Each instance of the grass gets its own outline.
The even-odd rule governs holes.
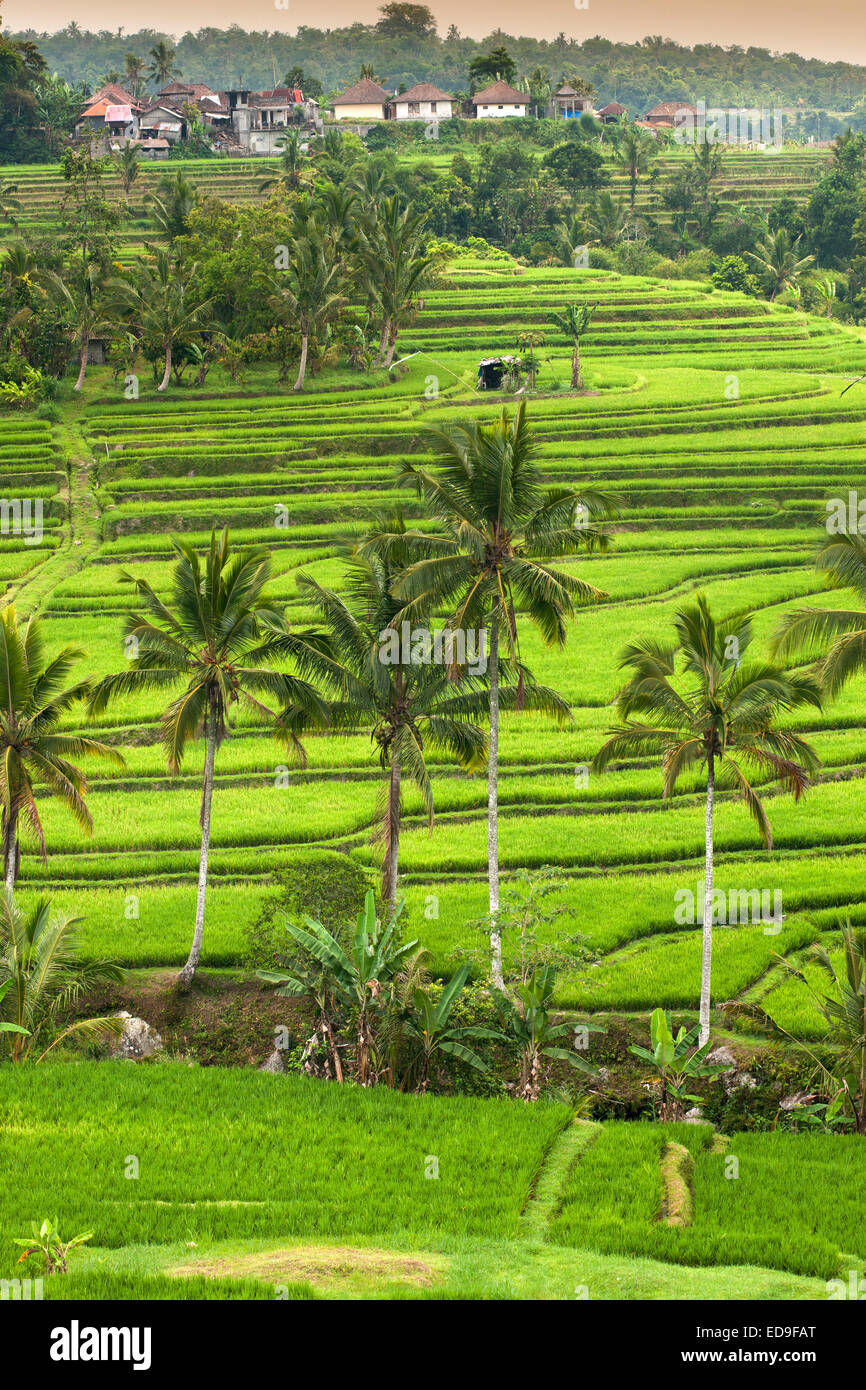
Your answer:
[[[201,1243],[241,1236],[326,1238],[403,1232],[517,1235],[521,1210],[544,1153],[570,1116],[565,1105],[522,1106],[506,1101],[406,1096],[385,1090],[329,1087],[305,1079],[170,1063],[136,1069],[105,1062],[78,1066],[61,1064],[4,1073],[1,1166],[8,1172],[23,1141],[28,1140],[28,1183],[3,1185],[0,1266],[11,1265],[10,1238],[49,1211],[59,1216],[62,1230],[94,1229],[94,1246],[113,1248],[134,1244]],[[76,1184],[67,1183],[69,1153],[76,1154]],[[428,1178],[435,1158],[439,1178]]]
[[[570,1123],[570,1111],[561,1105],[411,1096],[326,1086],[305,1080],[171,1064],[121,1067],[114,1063],[58,1064],[4,1073],[0,1162],[9,1165],[26,1137],[29,1156],[27,1184],[6,1184],[0,1194],[0,1275],[13,1274],[11,1237],[50,1209],[65,1230],[93,1229],[94,1240],[75,1254],[69,1276],[45,1280],[45,1297],[98,1299],[520,1298],[543,1299],[821,1298],[838,1261],[834,1241],[860,1241],[844,1215],[856,1194],[851,1142],[840,1137],[736,1136],[741,1184],[723,1182],[707,1128]],[[659,1234],[651,1225],[661,1190],[660,1154],[671,1136],[696,1154],[696,1225]],[[828,1235],[808,1235],[805,1196],[810,1187],[821,1195],[821,1221]],[[780,1242],[782,1184],[793,1185],[794,1226]],[[739,1228],[758,1206],[768,1238],[747,1240]],[[685,1252],[664,1237],[696,1238]],[[438,1159],[438,1179],[427,1178],[431,1156]],[[68,1181],[70,1152],[76,1154],[74,1185]],[[620,1238],[611,1238],[611,1212]],[[703,1259],[714,1240],[716,1257]]]
[[[573,1170],[551,1236],[552,1240],[605,1252],[626,1252],[694,1266],[740,1263],[780,1269],[824,1279],[833,1278],[842,1266],[842,1252],[852,1253],[862,1267],[866,1266],[866,1243],[862,1226],[855,1218],[862,1180],[861,1140],[857,1137],[820,1134],[736,1134],[727,1152],[713,1152],[710,1126],[609,1123]],[[684,1147],[694,1163],[692,1223],[676,1227],[659,1220],[663,1212],[663,1154],[670,1143]]]

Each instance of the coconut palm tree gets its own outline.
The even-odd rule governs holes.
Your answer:
[[[411,554],[402,517],[382,526],[390,531],[390,544],[377,546],[371,542],[350,560],[344,593],[336,594],[302,573],[298,577],[298,591],[319,613],[334,656],[322,663],[312,650],[309,665],[318,671],[320,682],[334,688],[335,698],[329,705],[329,725],[336,729],[370,728],[382,770],[387,774],[377,806],[374,838],[383,844],[382,898],[396,905],[403,779],[410,778],[418,788],[431,829],[435,803],[425,754],[431,749],[454,758],[465,771],[479,771],[486,763],[486,740],[475,722],[478,704],[467,691],[484,689],[483,673],[463,677],[463,690],[456,686],[454,664],[434,663],[428,651],[414,658],[397,625],[402,603],[393,596],[394,582],[410,563]]]
[[[125,762],[117,750],[80,735],[57,732],[62,716],[90,693],[90,682],[83,679],[71,685],[66,684],[74,665],[85,655],[79,647],[66,646],[46,664],[40,619],[32,616],[21,627],[13,604],[0,611],[0,826],[2,838],[4,884],[8,893],[14,889],[20,864],[19,823],[23,815],[36,837],[43,861],[47,862],[46,843],[34,787],[41,786],[65,804],[86,834],[92,832],[92,819],[86,805],[86,775],[68,759],[95,755],[122,767]]]
[[[629,227],[629,210],[625,198],[614,199],[609,191],[601,191],[584,211],[584,220],[589,239],[605,247],[611,247],[625,235]]]
[[[302,141],[297,131],[288,131],[277,141],[281,148],[281,153],[276,172],[258,184],[260,193],[276,186],[295,192],[301,185],[303,181],[311,176],[312,166],[308,153],[302,149]]]
[[[212,299],[200,299],[194,288],[194,266],[185,272],[173,265],[166,250],[157,247],[153,264],[139,262],[134,282],[118,279],[111,281],[108,289],[113,298],[116,314],[123,322],[128,323],[141,340],[158,348],[164,360],[164,372],[157,390],[161,393],[167,389],[172,369],[173,354],[178,347],[196,347],[212,324]]]
[[[159,88],[178,72],[176,64],[176,51],[165,39],[160,39],[149,52],[151,62],[148,74],[155,86]]]
[[[400,329],[414,313],[417,295],[430,271],[433,261],[427,254],[424,236],[427,214],[414,214],[409,207],[402,207],[398,196],[385,197],[373,211],[373,220],[364,230],[360,252],[370,293],[381,312],[382,324],[378,356],[375,364],[390,368]]]
[[[853,677],[866,671],[866,611],[857,608],[835,609],[801,608],[788,613],[782,620],[773,643],[773,654],[777,659],[802,661],[818,654],[813,673],[828,696],[834,698]],[[830,588],[852,590],[859,600],[866,600],[866,539],[856,531],[832,536],[821,545],[815,557],[815,567],[824,574]]]
[[[713,183],[722,176],[724,165],[724,144],[715,140],[705,139],[695,142],[692,152],[692,160],[688,173],[696,189],[707,205],[709,202]]]
[[[546,489],[535,459],[535,446],[522,403],[512,421],[504,408],[500,419],[489,427],[475,421],[449,431],[434,431],[426,437],[439,465],[436,472],[409,463],[399,481],[414,483],[428,516],[440,524],[440,532],[408,537],[416,558],[395,587],[407,617],[426,605],[450,611],[449,626],[456,631],[487,629],[488,691],[475,699],[486,702],[489,721],[488,795],[488,866],[491,958],[494,985],[503,988],[501,941],[497,921],[499,909],[498,820],[498,758],[500,710],[529,707],[548,713],[561,722],[571,717],[566,702],[551,690],[532,683],[518,653],[518,610],[538,629],[547,645],[563,646],[576,606],[603,600],[607,596],[584,580],[548,563],[551,558],[607,547],[608,537],[599,523],[613,513],[609,500],[598,492],[577,493],[564,488]],[[501,638],[507,649],[500,662]]]
[[[114,153],[112,160],[123,188],[125,200],[129,203],[129,197],[132,186],[138,178],[141,171],[141,166],[137,146],[131,143],[127,143]]]
[[[79,393],[83,388],[87,368],[90,342],[109,327],[107,319],[103,285],[100,271],[94,263],[82,264],[76,261],[67,272],[66,278],[51,270],[39,270],[33,276],[35,283],[69,323],[73,347],[78,356],[79,372],[73,389]]]
[[[198,191],[195,184],[179,169],[173,177],[167,174],[160,178],[155,193],[148,195],[146,200],[150,211],[150,216],[158,234],[168,238],[171,243],[187,231],[187,221],[198,200]]]
[[[201,812],[201,845],[195,925],[190,954],[177,979],[185,987],[193,979],[202,951],[216,753],[225,736],[229,713],[235,705],[268,724],[277,738],[303,761],[299,732],[308,725],[325,726],[327,710],[322,699],[302,677],[283,674],[271,662],[288,650],[302,666],[306,649],[293,646],[279,612],[271,608],[262,594],[270,573],[270,556],[266,550],[232,551],[227,529],[219,535],[213,530],[204,563],[189,543],[174,539],[175,561],[170,604],[162,602],[145,579],[134,581],[143,612],[130,614],[125,623],[126,643],[135,653],[125,670],[100,680],[89,697],[90,714],[100,714],[115,696],[142,691],[167,691],[183,687],[165,708],[161,720],[162,740],[170,772],[179,771],[188,745],[203,736],[205,748]],[[276,711],[263,703],[262,695],[276,702]]]
[[[571,390],[581,390],[581,373],[580,340],[587,332],[598,303],[591,305],[572,303],[567,305],[563,313],[551,313],[551,319],[571,343]]]
[[[623,651],[619,665],[631,675],[617,697],[617,712],[623,723],[611,730],[593,765],[600,771],[618,759],[655,754],[662,756],[664,798],[671,796],[682,773],[698,765],[706,769],[704,898],[700,1011],[700,1046],[708,1040],[710,1027],[714,850],[714,806],[717,787],[729,790],[746,804],[766,848],[772,848],[772,832],[761,798],[749,777],[776,781],[797,800],[808,786],[818,760],[811,746],[798,735],[776,726],[778,715],[807,704],[820,709],[821,695],[817,681],[805,675],[790,674],[768,662],[743,660],[752,640],[751,618],[742,615],[715,622],[704,595],[698,595],[696,602],[679,608],[674,616],[675,642],[666,644],[652,638],[634,642]]]
[[[528,77],[528,87],[535,109],[535,115],[539,116],[539,107],[546,108],[551,96],[553,86],[549,70],[542,66],[536,66]]]
[[[96,985],[123,981],[123,970],[115,963],[103,960],[81,962],[73,929],[80,919],[52,911],[49,899],[41,898],[25,910],[7,890],[0,898],[0,1037],[15,1064],[30,1060],[41,1061],[56,1045],[73,1036],[90,1042],[121,1033],[124,1020],[118,1016],[80,1019],[64,1025],[59,1017]]]
[[[556,229],[556,247],[559,258],[566,266],[573,266],[578,251],[583,251],[586,247],[588,239],[587,227],[583,217],[573,212],[571,215],[560,221]]]
[[[786,228],[779,228],[774,235],[763,242],[757,252],[746,253],[755,263],[763,275],[771,303],[784,289],[790,289],[798,293],[802,273],[815,259],[813,255],[797,256],[801,238],[792,239]]]
[[[137,97],[147,69],[146,60],[129,51],[125,56],[124,62],[125,76],[128,83],[130,92],[133,97]]]
[[[334,254],[332,243],[321,236],[315,227],[311,227],[310,233],[295,240],[291,248],[287,267],[269,280],[271,291],[268,304],[280,320],[289,327],[295,327],[301,336],[301,350],[298,374],[293,390],[298,392],[304,389],[310,339],[326,328],[337,316],[344,303],[342,266]]]
[[[637,127],[629,123],[624,129],[615,151],[615,159],[623,168],[629,177],[630,189],[630,205],[633,213],[635,205],[637,184],[640,176],[649,172],[655,162],[655,151],[654,142]]]

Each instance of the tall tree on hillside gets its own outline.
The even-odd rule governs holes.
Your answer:
[[[391,526],[390,544],[369,544],[348,563],[346,589],[336,594],[302,573],[298,578],[299,593],[319,614],[334,657],[321,663],[314,649],[310,654],[310,668],[318,668],[321,683],[334,689],[335,697],[329,704],[329,724],[334,730],[370,728],[382,770],[386,775],[376,809],[375,837],[383,846],[382,899],[396,905],[403,782],[408,778],[417,786],[431,828],[435,802],[426,758],[430,748],[453,758],[467,771],[479,771],[486,763],[486,740],[475,722],[479,702],[470,693],[484,688],[483,672],[469,673],[456,685],[454,667],[431,660],[432,654],[411,648],[397,624],[402,603],[393,596],[394,584],[411,559],[401,516]]]
[[[379,33],[395,37],[422,38],[436,36],[436,21],[433,12],[425,5],[409,3],[404,0],[390,0],[390,2],[379,6],[379,12],[382,17],[375,25]]]
[[[19,824],[23,816],[36,838],[43,861],[47,862],[45,837],[34,788],[40,785],[66,805],[85,834],[92,832],[92,819],[86,804],[86,775],[69,760],[86,756],[102,757],[121,767],[125,762],[115,748],[79,735],[58,733],[62,716],[88,696],[91,688],[88,679],[66,685],[74,666],[85,655],[82,649],[68,645],[46,663],[41,621],[32,615],[22,627],[19,623],[14,605],[0,611],[0,825],[2,829],[3,873],[6,890],[11,893],[16,883],[20,860]]]
[[[151,61],[148,74],[152,82],[157,89],[168,83],[173,76],[178,75],[178,69],[176,63],[176,51],[165,39],[159,39],[149,53]]]
[[[747,252],[748,256],[756,265],[764,280],[765,287],[771,302],[782,292],[787,289],[798,292],[802,273],[816,259],[811,255],[799,256],[800,238],[792,240],[789,232],[784,228],[779,228],[773,236],[760,245],[757,252]]]
[[[592,203],[585,209],[584,218],[588,239],[605,247],[613,246],[626,235],[630,227],[628,206],[625,198],[614,198],[609,191],[602,191],[594,198]]]
[[[675,643],[665,644],[654,638],[639,640],[623,650],[619,668],[631,673],[616,702],[621,724],[612,730],[593,765],[600,771],[616,760],[661,754],[666,798],[671,796],[682,773],[695,767],[706,768],[705,855],[700,1023],[700,1046],[709,1040],[713,930],[714,806],[717,786],[730,791],[743,801],[757,824],[763,845],[772,848],[772,835],[765,808],[750,777],[776,781],[797,800],[808,786],[818,760],[811,746],[798,735],[778,726],[778,716],[805,705],[821,708],[821,689],[813,678],[788,672],[768,662],[743,660],[753,639],[751,617],[740,615],[716,623],[703,594],[694,603],[679,608],[674,617]]]
[[[36,86],[35,93],[37,100],[36,117],[45,135],[49,151],[55,159],[63,138],[72,131],[82,105],[83,94],[81,88],[71,86],[56,73],[52,73]]]
[[[132,186],[137,180],[141,171],[141,165],[137,145],[130,143],[126,143],[113,154],[113,162],[123,189],[125,199],[128,203]]]
[[[510,84],[516,76],[517,64],[504,46],[498,46],[486,55],[481,54],[472,59],[469,66],[469,76],[473,89],[501,80]]]
[[[608,499],[598,493],[546,488],[536,461],[536,448],[522,403],[512,421],[504,408],[500,420],[488,427],[476,421],[449,431],[433,431],[427,438],[438,464],[436,472],[409,463],[400,480],[414,483],[428,516],[440,525],[438,532],[410,537],[416,556],[395,589],[409,617],[420,604],[450,613],[448,626],[457,631],[486,629],[488,636],[488,692],[483,697],[489,719],[488,798],[488,857],[490,936],[493,983],[503,988],[501,941],[499,929],[498,786],[500,710],[529,707],[548,713],[560,722],[570,719],[569,707],[554,691],[534,684],[519,660],[518,615],[523,613],[549,645],[563,646],[569,621],[577,606],[602,600],[607,596],[584,580],[549,563],[554,558],[607,547],[607,536],[599,523],[613,513]],[[500,686],[500,661],[504,658],[509,685]]]
[[[125,77],[132,97],[138,97],[140,90],[145,78],[147,70],[146,60],[132,52],[125,54],[124,62],[125,70]]]
[[[326,328],[337,316],[344,303],[342,269],[330,243],[319,235],[314,227],[309,234],[295,241],[290,249],[287,266],[269,279],[270,294],[268,303],[283,324],[296,328],[302,338],[298,373],[293,389],[298,392],[303,390],[306,374],[310,339]]]
[[[638,181],[641,175],[648,173],[655,162],[654,148],[652,138],[646,136],[636,125],[630,124],[625,127],[615,151],[615,158],[628,175],[630,188],[630,205],[634,211]]]
[[[197,205],[199,198],[198,190],[194,182],[180,169],[173,175],[165,174],[160,177],[154,193],[146,197],[151,219],[159,235],[167,238],[172,243],[186,233],[189,216]]]
[[[87,369],[90,342],[108,328],[109,324],[104,288],[99,268],[93,264],[82,265],[76,261],[64,276],[49,270],[40,270],[34,273],[34,279],[41,291],[66,323],[79,364],[79,372],[73,389],[76,393],[82,390]]]
[[[195,266],[185,270],[173,265],[166,249],[156,248],[153,264],[142,260],[136,268],[132,282],[116,279],[109,283],[108,292],[112,295],[116,314],[145,345],[154,345],[162,355],[164,367],[163,376],[157,390],[162,394],[168,387],[175,353],[178,348],[197,345],[213,323],[212,299],[202,299],[195,289]]]
[[[325,727],[326,704],[304,677],[285,674],[272,664],[288,650],[300,666],[304,666],[304,647],[292,643],[280,613],[270,606],[263,592],[270,575],[270,555],[264,550],[232,551],[226,529],[219,535],[213,530],[204,563],[191,544],[174,538],[175,561],[170,602],[164,604],[145,579],[134,580],[143,611],[129,615],[124,628],[127,647],[135,653],[124,671],[106,677],[95,686],[88,702],[92,716],[101,713],[115,696],[142,691],[168,692],[182,685],[183,689],[166,707],[161,718],[162,743],[171,773],[178,772],[189,744],[201,738],[205,744],[201,813],[201,847],[194,932],[189,956],[177,979],[186,987],[193,980],[202,952],[216,754],[225,736],[230,712],[236,707],[267,724],[278,739],[302,761],[304,754],[298,735],[308,726]],[[266,697],[276,705],[275,710],[264,703]]]
[[[259,184],[259,190],[263,192],[277,187],[292,191],[296,191],[305,179],[312,178],[312,162],[307,151],[302,148],[302,140],[296,131],[288,131],[278,141],[281,148],[280,156],[276,171]]]
[[[426,214],[415,214],[395,196],[383,198],[375,208],[371,219],[362,230],[361,256],[368,288],[381,313],[381,329],[379,349],[375,365],[391,366],[400,329],[414,312],[418,294],[431,270],[433,258],[427,254],[424,233],[427,219]]]

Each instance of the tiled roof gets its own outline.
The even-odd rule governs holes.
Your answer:
[[[382,105],[391,99],[391,94],[378,84],[367,78],[364,78],[334,98],[334,105]]]
[[[498,81],[489,87],[475,94],[472,99],[473,104],[477,105],[482,104],[488,105],[497,104],[518,104],[527,105],[529,100],[526,94],[519,91],[502,81]]]
[[[647,118],[668,116],[673,117],[684,110],[693,114],[697,114],[697,108],[684,100],[680,101],[668,101],[662,102],[655,106],[651,111],[647,113]]]
[[[418,83],[405,92],[399,93],[392,99],[396,102],[417,101],[436,101],[440,100],[451,101],[452,97],[431,83]]]

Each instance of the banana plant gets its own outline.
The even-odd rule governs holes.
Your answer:
[[[521,1057],[521,1075],[515,1094],[526,1102],[538,1099],[546,1071],[544,1059],[563,1061],[589,1075],[595,1075],[594,1068],[574,1050],[562,1047],[559,1041],[573,1030],[573,1024],[566,1022],[554,1023],[552,1015],[552,999],[556,978],[556,969],[549,964],[536,970],[527,982],[516,987],[517,1003],[501,991],[493,991],[494,1003],[510,1037],[519,1046]],[[580,1025],[583,1032],[606,1032],[600,1025]]]
[[[294,998],[306,997],[311,999],[316,1008],[317,1020],[313,1035],[307,1040],[301,1069],[307,1074],[331,1077],[341,1083],[345,1078],[336,1036],[338,1008],[332,974],[318,958],[296,961],[290,971],[256,970],[257,977],[267,983],[280,986],[275,991],[278,996]],[[320,1043],[325,1049],[326,1059],[323,1065],[316,1062]],[[290,925],[284,921],[288,930]]]
[[[422,1094],[428,1087],[431,1068],[438,1054],[443,1053],[453,1056],[484,1073],[490,1069],[473,1049],[466,1045],[465,1039],[485,1039],[503,1041],[503,1035],[493,1030],[474,1026],[453,1027],[449,1025],[450,1016],[457,999],[466,984],[470,968],[468,963],[460,967],[445,987],[438,1000],[434,1001],[426,990],[418,989],[414,991],[415,1017],[412,1028],[420,1043],[421,1051],[419,1078],[416,1090]]]
[[[323,966],[334,995],[346,1008],[352,1018],[355,1037],[354,1079],[364,1086],[375,1084],[380,1070],[375,1028],[378,1015],[387,999],[387,988],[399,964],[418,944],[416,939],[402,945],[396,932],[402,903],[384,928],[377,919],[373,890],[366,893],[364,908],[359,912],[352,946],[347,951],[322,924],[305,915],[303,928],[287,920],[286,928],[300,947]],[[263,979],[284,985],[290,993],[296,977],[278,972],[260,972]]]
[[[692,1052],[701,1030],[699,1023],[687,1031],[683,1025],[674,1036],[670,1014],[657,1007],[652,1013],[650,1022],[652,1051],[636,1044],[630,1047],[630,1052],[655,1066],[660,1090],[659,1114],[662,1122],[675,1121],[682,1119],[685,1101],[699,1102],[701,1098],[686,1091],[686,1085],[695,1079],[718,1074],[729,1069],[723,1064],[710,1064],[705,1060],[712,1046],[710,1039]]]
[[[69,1254],[75,1248],[91,1240],[94,1232],[81,1233],[67,1241],[62,1240],[59,1233],[58,1217],[52,1219],[44,1219],[40,1226],[33,1224],[31,1237],[27,1239],[15,1238],[12,1243],[25,1248],[18,1260],[19,1265],[35,1254],[40,1254],[45,1258],[47,1274],[66,1273]]]

